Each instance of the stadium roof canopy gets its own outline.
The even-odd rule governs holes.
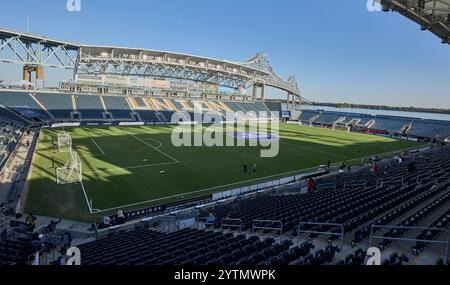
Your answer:
[[[127,76],[141,76],[184,79],[207,83],[217,84],[234,88],[244,88],[256,84],[263,84],[283,90],[302,99],[300,89],[294,76],[290,76],[287,81],[276,74],[270,65],[267,55],[263,53],[259,53],[248,61],[237,62],[173,52],[121,47],[84,45],[42,37],[26,33],[22,33],[0,28],[0,62],[5,62],[28,65],[73,69],[76,74],[105,74]]]
[[[429,30],[440,38],[441,38],[443,43],[450,44],[450,0],[380,0],[384,11],[394,11],[399,13],[417,23],[420,25],[422,30]]]

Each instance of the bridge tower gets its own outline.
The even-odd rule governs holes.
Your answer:
[[[258,99],[258,89],[261,89],[260,96],[259,100],[265,101],[265,84],[263,83],[256,83],[253,85],[252,96],[252,100],[254,101]]]
[[[43,66],[29,65],[25,65],[23,68],[23,80],[31,83],[33,71],[36,75],[36,81],[44,81],[44,68]]]

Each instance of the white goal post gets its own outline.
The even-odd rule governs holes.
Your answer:
[[[82,183],[82,166],[80,158],[77,152],[71,151],[70,156],[68,160],[64,166],[56,169],[57,183],[58,184],[63,184],[78,183],[76,182]]]
[[[72,150],[72,139],[69,133],[64,132],[60,134],[58,134],[58,148],[59,152],[71,152]]]

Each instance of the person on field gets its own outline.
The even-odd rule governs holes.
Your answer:
[[[244,163],[243,167],[243,171],[244,173],[248,173],[248,167],[247,163]]]
[[[256,174],[257,172],[257,167],[256,163],[254,164],[253,165],[253,174]]]

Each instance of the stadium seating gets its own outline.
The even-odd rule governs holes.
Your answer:
[[[332,125],[334,124],[340,119],[344,117],[342,113],[334,112],[324,112],[315,120],[318,122],[322,124],[328,125]]]
[[[391,133],[396,133],[400,134],[404,132],[405,131],[407,126],[411,124],[414,120],[411,118],[405,118],[389,116],[377,116],[375,119],[375,124],[370,128],[378,130],[383,130],[387,131]]]
[[[33,252],[33,247],[29,242],[24,240],[12,241],[7,240],[0,242],[0,266],[7,265],[24,265],[28,263],[28,258]]]
[[[10,92],[2,91],[0,94],[0,104],[9,107],[23,116],[31,119],[46,120],[50,120],[52,119],[33,99],[28,93],[22,92]]]
[[[8,109],[7,109],[4,107],[0,106],[0,117],[2,117],[8,120],[9,120],[23,124],[29,123],[25,118],[21,116],[17,113],[12,110]]]
[[[309,123],[315,121],[317,118],[321,113],[320,111],[308,110],[302,110],[302,111],[298,120],[302,122]]]
[[[115,120],[130,120],[132,119],[131,112],[132,112],[125,98],[126,97],[118,96],[103,96],[103,99],[105,103],[107,110],[112,114],[112,118]]]
[[[242,220],[244,229],[251,229],[253,220],[280,220],[285,231],[290,231],[296,228],[299,222],[321,222],[342,224],[346,233],[354,232],[353,246],[359,243],[370,235],[371,225],[389,225],[403,215],[410,213],[409,217],[400,225],[417,225],[425,217],[434,214],[438,208],[448,202],[450,197],[450,180],[447,175],[450,170],[450,148],[447,146],[437,150],[430,150],[427,154],[414,158],[413,162],[417,165],[417,170],[410,174],[409,168],[411,161],[403,164],[386,167],[384,173],[378,176],[367,173],[360,179],[367,182],[365,187],[345,187],[345,181],[354,181],[356,176],[343,174],[340,179],[334,178],[319,179],[318,185],[330,184],[332,180],[335,185],[331,188],[325,189],[302,195],[297,194],[283,195],[264,195],[238,200],[238,210],[233,209],[232,205],[224,205],[213,210],[219,219],[230,218]],[[327,226],[303,226],[304,228],[331,232],[337,229]],[[427,205],[414,214],[409,212],[428,201]],[[423,248],[425,244],[418,244],[417,251]],[[442,216],[445,222],[446,216]],[[428,233],[432,238],[436,237]]]
[[[3,120],[0,114],[0,171],[6,163],[6,161],[11,154],[15,148],[18,141],[19,141],[20,137],[23,132],[23,126],[20,122]]]
[[[435,137],[436,135],[440,135],[444,137],[450,136],[450,122],[443,121],[429,120],[415,120],[412,125],[412,126],[407,132],[407,134],[416,136],[421,137]]]
[[[36,93],[35,97],[37,98],[56,119],[67,119],[71,118],[71,113],[74,111],[72,107],[72,100],[70,95],[62,94],[54,94],[40,93]]]
[[[84,120],[104,120],[104,115],[103,117],[104,110],[99,96],[89,95],[76,95],[75,97],[76,99],[77,109],[81,114],[81,119]]]
[[[121,265],[234,265],[273,265],[302,264],[325,264],[334,260],[335,254],[340,250],[336,247],[331,245],[313,255],[310,251],[316,247],[312,242],[306,242],[294,247],[291,241],[276,242],[271,238],[262,239],[257,236],[234,235],[229,233],[190,229],[183,230],[172,233],[162,233],[146,229],[138,229],[130,232],[115,235],[79,246],[83,253],[83,265],[106,265],[110,264]]]

